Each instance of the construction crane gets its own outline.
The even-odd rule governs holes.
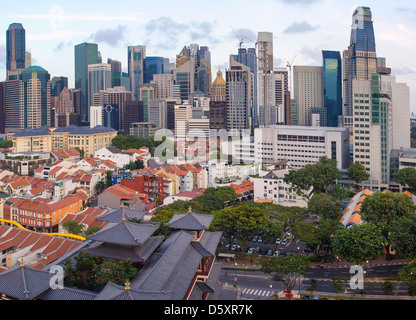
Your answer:
[[[244,43],[243,38],[240,39],[237,34],[233,27],[231,25],[231,28],[234,33],[236,37],[240,42],[239,44],[239,48],[241,48],[243,43]]]

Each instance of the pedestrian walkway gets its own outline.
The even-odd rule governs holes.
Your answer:
[[[244,288],[241,293],[243,294],[241,295],[251,295],[255,296],[268,297],[274,294],[274,292],[270,290],[266,290],[249,288]]]

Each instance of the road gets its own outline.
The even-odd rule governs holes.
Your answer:
[[[267,300],[272,298],[273,294],[286,290],[282,282],[274,280],[273,276],[266,274],[259,270],[241,269],[230,267],[223,267],[219,281],[223,284],[225,289],[234,292],[235,299],[248,300]],[[295,287],[296,291],[300,289],[301,293],[308,293],[307,289],[310,287],[310,279],[316,279],[318,283],[315,292],[320,292],[330,294],[334,294],[333,283],[332,277],[340,278],[344,281],[343,292],[359,294],[358,290],[352,290],[349,283],[349,280],[351,276],[349,268],[312,268],[302,280]],[[375,295],[383,296],[382,283],[385,280],[378,280],[378,278],[395,276],[402,266],[396,265],[389,266],[375,266],[370,269],[364,268],[365,274],[363,283],[365,295]],[[392,282],[393,286],[393,295],[399,295],[403,296],[407,295],[407,286],[399,282]],[[237,285],[234,287],[235,279]]]

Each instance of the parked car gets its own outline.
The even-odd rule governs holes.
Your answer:
[[[263,241],[263,240],[260,236],[257,240],[257,242],[262,243]]]
[[[256,242],[257,242],[258,238],[256,235],[255,237],[253,237],[251,241]]]
[[[267,253],[266,249],[261,249],[260,252],[261,255],[266,255]]]
[[[247,252],[249,254],[254,254],[258,251],[254,248],[249,248]]]
[[[287,243],[287,239],[283,239],[283,242],[282,240],[281,245],[285,246]]]
[[[312,250],[308,247],[304,247],[303,250],[305,252],[312,252]]]
[[[231,248],[230,244],[226,244],[225,247],[226,250],[229,250]]]
[[[318,295],[314,295],[314,296],[312,300],[319,300],[319,296]]]
[[[263,240],[262,243],[265,244],[269,243],[269,240],[267,238]]]
[[[236,251],[242,250],[241,249],[240,245],[237,245],[235,244],[231,246],[231,250]]]
[[[280,251],[275,251],[274,256],[276,256],[276,257],[280,255]]]
[[[276,238],[275,244],[281,245],[279,244],[281,244],[281,240],[279,237],[277,240]]]
[[[269,249],[271,250],[268,250],[267,255],[272,256],[273,254],[273,250]]]

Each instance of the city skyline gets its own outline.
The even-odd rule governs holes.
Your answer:
[[[357,6],[368,6],[372,9],[377,50],[377,55],[387,59],[387,66],[392,68],[392,75],[397,76],[397,80],[408,84],[411,91],[411,112],[416,112],[416,68],[411,58],[416,46],[416,33],[414,29],[416,22],[416,6],[409,1],[400,1],[393,4],[370,1],[359,4],[351,1],[301,0],[294,1],[276,0],[262,1],[262,6],[244,1],[225,3],[211,0],[209,7],[198,3],[185,1],[175,7],[168,1],[158,1],[154,4],[138,4],[132,1],[125,1],[118,7],[111,6],[105,2],[82,4],[82,14],[75,10],[81,7],[76,0],[69,5],[61,5],[48,1],[35,5],[29,3],[18,8],[5,4],[3,9],[0,37],[0,77],[6,79],[6,31],[11,23],[22,23],[26,31],[26,50],[32,53],[32,64],[40,66],[45,69],[53,76],[66,76],[69,80],[69,87],[74,88],[74,46],[83,42],[97,43],[104,62],[109,58],[121,61],[123,70],[127,72],[127,46],[145,45],[148,56],[162,56],[174,62],[176,56],[185,45],[197,43],[201,46],[208,46],[212,55],[212,75],[219,69],[225,74],[225,70],[229,65],[229,55],[238,53],[239,41],[243,39],[242,47],[249,48],[254,47],[258,32],[272,32],[274,37],[274,67],[285,67],[288,60],[295,65],[322,66],[322,50],[342,51],[348,48],[350,37],[352,13]]]

